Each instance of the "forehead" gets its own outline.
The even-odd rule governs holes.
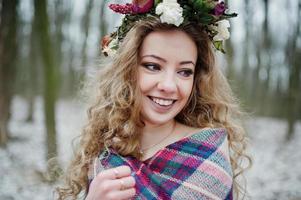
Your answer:
[[[164,58],[168,59],[179,60],[189,60],[196,61],[197,57],[197,48],[195,43],[188,34],[182,31],[178,30],[170,30],[166,31],[155,31],[148,34],[143,41],[140,49],[139,56],[150,55],[157,55]]]

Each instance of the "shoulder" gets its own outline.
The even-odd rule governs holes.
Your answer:
[[[88,177],[89,183],[92,181],[97,174],[96,170],[98,169],[100,162],[99,164],[99,160],[96,156],[95,158],[91,160],[88,166],[88,175],[87,173]]]
[[[185,126],[185,130],[190,131],[186,138],[189,143],[185,144],[191,146],[195,148],[194,154],[196,155],[199,151],[201,156],[207,155],[206,162],[210,162],[212,165],[219,166],[229,174],[232,174],[230,158],[229,144],[227,135],[227,130],[224,128],[215,128],[211,127],[197,128],[193,127]]]
[[[204,146],[204,145],[211,148],[213,150],[218,150],[224,153],[227,158],[229,155],[229,147],[227,130],[224,128],[211,128],[213,127],[198,128],[185,126],[186,130],[188,134],[184,137],[194,144]]]
[[[229,143],[227,135],[227,130],[224,128],[211,128],[207,128],[199,129],[198,132],[197,132],[193,134],[189,137],[189,141],[193,143],[197,147],[198,151],[200,149],[207,152],[208,153],[204,154],[208,156],[206,160],[207,163],[211,163],[211,165],[219,166],[222,169],[228,174],[232,176],[232,169],[231,165],[230,156]],[[198,147],[203,147],[201,148]]]
[[[227,140],[227,132],[225,128],[221,128],[205,127],[199,128],[201,127],[193,127],[182,124],[179,124],[179,130],[177,130],[181,133],[183,133],[184,137],[194,137],[201,138],[205,140],[210,140],[210,138],[216,140],[218,139],[223,140]]]
[[[96,176],[99,172],[105,170],[105,167],[103,166],[101,161],[105,160],[108,156],[109,154],[109,150],[101,150],[101,152],[96,156],[92,159],[91,160],[88,166],[88,179],[90,183]]]
[[[196,127],[192,127],[181,123],[177,123],[177,132],[178,132],[185,137],[188,137],[202,130],[203,128]]]

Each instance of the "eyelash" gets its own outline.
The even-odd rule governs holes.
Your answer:
[[[183,76],[185,77],[189,77],[189,76],[193,75],[193,70],[189,69],[185,69],[183,70],[178,73],[184,72]]]
[[[151,71],[159,71],[161,69],[159,65],[154,63],[142,63],[142,66],[148,70]],[[186,77],[188,77],[194,74],[193,70],[189,69],[184,69],[178,72],[178,73],[183,76]]]
[[[143,63],[142,66],[151,71],[156,71],[160,70],[160,66],[154,63]],[[154,68],[151,68],[152,67]],[[157,69],[154,69],[155,68]]]

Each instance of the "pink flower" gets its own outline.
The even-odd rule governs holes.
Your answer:
[[[124,5],[120,4],[111,4],[110,3],[109,8],[115,12],[123,14],[131,14],[146,13],[150,11],[154,4],[154,0],[133,0],[133,2],[132,3],[128,3]]]
[[[226,9],[225,3],[223,2],[219,3],[215,6],[215,7],[213,11],[215,16],[219,16],[223,14],[224,14],[224,13]]]
[[[138,13],[145,13],[149,12],[154,5],[154,0],[133,0],[133,4],[137,6],[138,8],[137,14]]]
[[[126,14],[130,14],[134,13],[134,5],[129,3],[128,3],[124,5],[118,4],[111,4],[110,3],[109,8],[112,10],[117,13]]]

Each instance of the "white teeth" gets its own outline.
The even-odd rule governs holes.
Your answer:
[[[152,100],[156,103],[160,105],[167,106],[171,105],[173,102],[173,100],[165,100],[157,98],[151,97]]]

